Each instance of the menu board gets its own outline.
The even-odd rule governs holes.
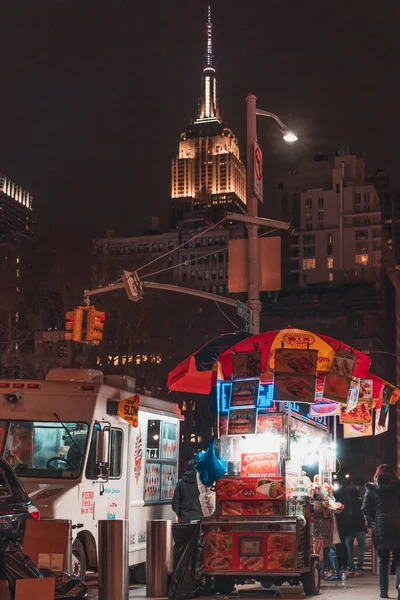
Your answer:
[[[373,434],[372,422],[368,424],[356,424],[352,423],[348,424],[343,424],[343,436],[345,439],[372,436]]]
[[[276,500],[285,499],[285,482],[283,477],[256,478],[228,478],[224,477],[217,481],[216,488],[217,498],[220,500],[228,500],[233,499],[242,500],[265,499]]]
[[[344,351],[337,351],[333,360],[330,370],[325,379],[325,383],[323,395],[324,398],[329,399],[346,404],[348,400],[351,378],[355,361],[355,355]]]
[[[274,397],[275,401],[289,401],[309,403],[313,403],[315,399],[316,376],[317,350],[309,350],[287,349],[283,348],[275,351]]]
[[[144,502],[158,501],[160,500],[161,480],[161,465],[156,463],[151,463],[147,462],[145,470],[144,485]]]
[[[232,389],[230,401],[230,408],[234,407],[237,408],[246,406],[247,407],[256,407],[258,403],[260,380],[258,379],[251,379],[247,380],[234,381],[232,385]]]
[[[163,464],[161,471],[161,500],[171,500],[173,496],[176,483],[176,467],[171,465],[167,465]]]
[[[237,353],[232,356],[232,364],[233,374],[235,379],[242,378],[260,377],[261,369],[261,352],[257,351],[252,352]]]
[[[177,427],[176,423],[163,422],[162,433],[162,441],[161,445],[162,459],[169,460],[176,460],[177,456]]]
[[[204,538],[205,547],[204,552],[204,566],[206,571],[228,571],[263,572],[267,571],[276,572],[295,569],[296,564],[296,533],[287,533],[233,532],[228,533],[219,531],[205,531]]]
[[[361,379],[360,381],[359,398],[360,401],[369,402],[367,403],[372,404],[373,398],[373,380],[371,379]]]
[[[340,419],[341,424],[367,424],[372,422],[372,414],[367,403],[361,402],[356,405],[356,407],[348,411],[347,407],[343,407],[341,412]]]

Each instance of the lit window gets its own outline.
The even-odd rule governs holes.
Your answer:
[[[141,364],[141,355],[139,354],[137,355],[136,356],[136,361],[135,361],[137,365]]]
[[[333,257],[329,256],[327,259],[327,265],[328,269],[333,269],[334,263]]]
[[[19,320],[19,314],[20,313],[16,312],[15,317],[15,321],[18,322]]]
[[[18,256],[16,259],[17,264],[21,263],[20,262],[20,258]]]
[[[316,265],[316,261],[315,258],[305,258],[307,259],[303,259],[303,270],[310,270],[315,269]]]
[[[16,271],[16,277],[19,278],[20,276],[20,271],[18,268]]]
[[[359,264],[366,266],[368,263],[368,254],[356,254],[356,263]]]
[[[113,356],[113,364],[114,366],[118,366],[119,362],[119,356],[115,356],[114,358]]]
[[[329,274],[329,281],[333,281],[333,274],[331,271]]]

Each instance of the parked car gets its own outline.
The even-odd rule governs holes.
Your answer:
[[[39,519],[40,515],[36,507],[32,504],[26,491],[13,469],[5,459],[0,458],[0,539],[17,540],[22,540],[25,528],[25,521],[30,518]]]

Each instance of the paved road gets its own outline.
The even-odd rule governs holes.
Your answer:
[[[345,581],[335,582],[323,582],[318,600],[339,600],[339,596],[344,596],[346,600],[376,600],[379,598],[378,577],[364,574],[349,578]],[[279,589],[266,590],[257,585],[253,586],[237,586],[237,591],[230,595],[229,598],[255,598],[255,600],[281,598],[284,600],[305,600],[306,596],[304,595],[301,587],[292,587],[285,585]],[[130,587],[129,599],[146,599],[146,589],[143,587]],[[93,579],[89,583],[89,599],[98,600],[97,582]],[[397,591],[395,588],[395,578],[391,577],[389,593],[389,597],[397,600]],[[214,600],[219,597],[216,596],[212,598]]]

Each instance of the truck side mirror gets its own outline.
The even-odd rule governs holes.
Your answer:
[[[98,474],[98,478],[103,478],[108,480],[109,466],[110,440],[110,428],[106,428],[98,431],[96,439],[96,469]]]

